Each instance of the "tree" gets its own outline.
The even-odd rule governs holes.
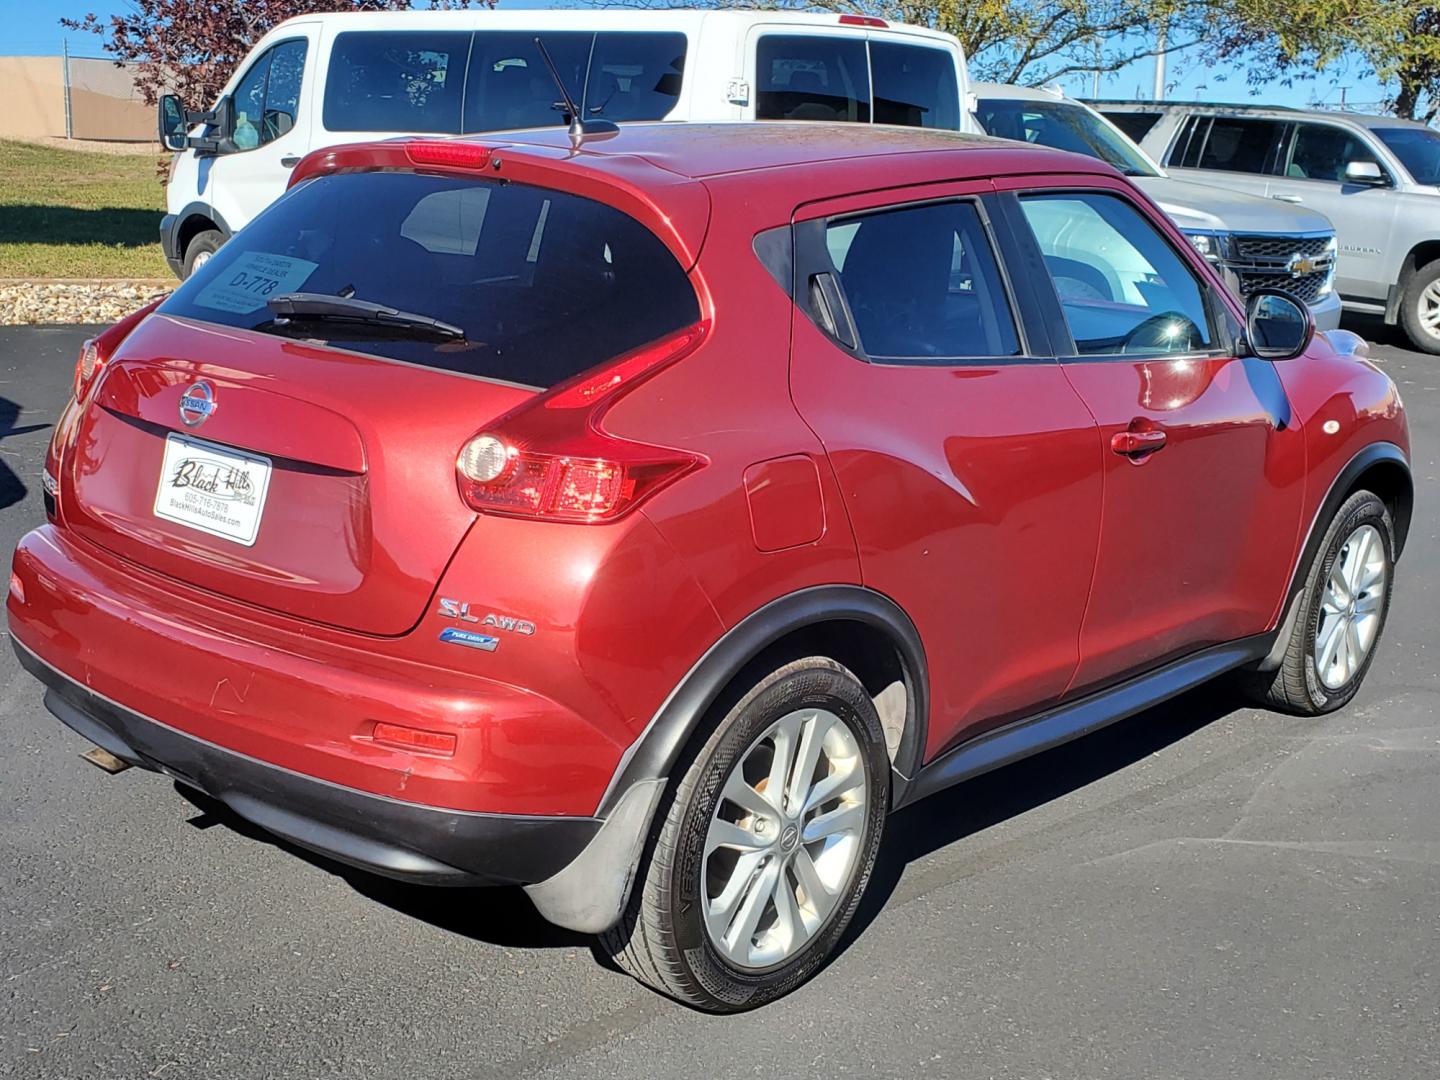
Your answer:
[[[726,9],[773,9],[867,15],[938,29],[955,35],[963,44],[973,77],[990,81],[1042,84],[1075,72],[1111,72],[1161,51],[1152,30],[1163,23],[1169,31],[1165,52],[1189,48],[1212,33],[1205,14],[1218,0],[699,0],[591,0],[598,6],[660,9],[697,6]]]
[[[1365,65],[1366,71],[1396,89],[1387,106],[1398,116],[1430,122],[1440,115],[1440,7],[1411,0],[1232,0],[1232,7],[1225,13],[1220,38],[1220,56],[1247,63],[1248,80],[1254,87],[1277,80],[1289,83],[1314,78],[1324,69],[1347,57],[1356,57]]]
[[[175,92],[193,109],[213,104],[235,68],[264,34],[286,18],[323,12],[403,10],[412,7],[412,0],[132,0],[130,12],[103,20],[92,12],[80,20],[60,19],[62,27],[93,33],[105,39],[105,48],[116,60],[138,62],[135,84],[145,103],[154,105],[162,93]],[[471,7],[469,0],[431,0],[430,8]],[[494,0],[479,0],[479,6],[494,6]]]

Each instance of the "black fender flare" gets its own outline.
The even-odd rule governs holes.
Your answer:
[[[892,599],[874,590],[854,585],[826,585],[807,588],[773,600],[738,622],[707,650],[675,688],[619,762],[596,813],[605,818],[635,784],[668,779],[702,718],[736,676],[768,647],[794,631],[829,622],[860,622],[885,633],[899,655],[906,683],[907,707],[905,730],[895,756],[892,800],[898,805],[902,791],[921,766],[926,742],[929,701],[928,669],[921,638],[910,618]]]
[[[1332,520],[1362,475],[1377,465],[1395,465],[1406,479],[1408,488],[1403,504],[1393,518],[1395,533],[1395,557],[1397,561],[1405,545],[1412,514],[1414,486],[1409,461],[1403,450],[1395,444],[1386,441],[1369,444],[1356,453],[1341,469],[1331,484],[1310,524],[1298,558],[1292,569],[1273,648],[1257,667],[1262,671],[1275,671],[1282,661],[1299,608],[1298,599],[1304,587],[1306,574]]]
[[[225,220],[211,204],[197,200],[188,204],[177,213],[166,217],[168,235],[162,238],[162,246],[167,254],[182,261],[185,253],[179,246],[179,238],[186,223],[193,218],[200,217],[210,221],[227,239],[234,233]]]

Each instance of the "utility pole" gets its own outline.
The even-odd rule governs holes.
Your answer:
[[[63,71],[64,113],[65,121],[65,136],[67,140],[73,139],[73,128],[71,94],[70,61],[67,36],[62,41]]]
[[[1157,31],[1153,89],[1152,100],[1159,102],[1164,98],[1165,88],[1166,49],[1167,37],[1167,25],[1162,22]]]

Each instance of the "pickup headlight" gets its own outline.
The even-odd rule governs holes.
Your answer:
[[[1186,234],[1199,253],[1211,263],[1218,264],[1225,262],[1229,254],[1230,245],[1229,240],[1229,234],[1216,232],[1187,231]]]

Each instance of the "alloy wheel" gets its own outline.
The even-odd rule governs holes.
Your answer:
[[[1426,285],[1418,298],[1418,320],[1421,327],[1426,333],[1440,339],[1440,278]]]
[[[1345,541],[1334,561],[1324,587],[1313,647],[1316,674],[1326,689],[1335,690],[1347,684],[1363,666],[1379,632],[1386,593],[1387,563],[1383,540],[1374,525],[1359,526]]]
[[[790,712],[775,722],[737,759],[723,785],[706,836],[703,861],[703,914],[711,944],[734,966],[751,970],[771,967],[794,956],[827,923],[847,889],[854,866],[862,850],[871,785],[857,738],[844,721],[828,710],[811,708]]]

